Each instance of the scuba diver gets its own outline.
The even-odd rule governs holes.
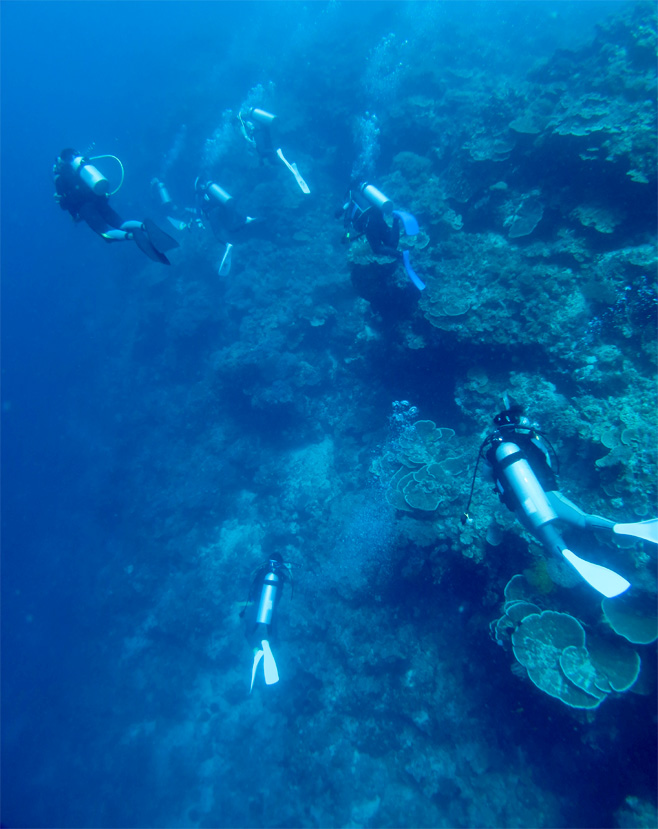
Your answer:
[[[252,107],[237,115],[240,122],[242,135],[257,151],[261,164],[272,163],[277,156],[293,175],[298,185],[304,194],[310,194],[310,189],[299,172],[295,163],[290,164],[284,156],[281,147],[275,150],[272,129],[276,116],[261,109]]]
[[[90,163],[98,159],[112,156],[99,156],[88,158],[70,147],[61,151],[53,168],[55,187],[55,199],[62,209],[70,213],[75,222],[85,221],[93,231],[108,241],[134,241],[143,253],[153,260],[165,264],[170,264],[164,252],[179,246],[178,242],[163,231],[148,218],[144,222],[133,220],[124,221],[109,205],[110,196],[117,192],[123,181],[123,166],[120,185],[109,194],[109,181]]]
[[[225,251],[218,269],[219,276],[223,276],[229,274],[231,263],[231,254],[233,243],[228,240],[240,233],[246,226],[259,220],[252,217],[244,215],[237,210],[233,197],[216,183],[211,181],[204,182],[197,177],[195,187],[199,212],[209,223],[215,235],[225,246]]]
[[[193,207],[181,207],[174,203],[170,195],[169,190],[162,180],[153,177],[151,184],[157,208],[162,218],[166,220],[176,229],[180,231],[187,230],[191,230],[194,226],[204,230],[204,224],[199,217],[197,209]]]
[[[365,182],[348,190],[345,203],[335,214],[336,218],[342,218],[346,231],[343,241],[350,242],[365,236],[374,254],[393,257],[402,262],[409,278],[421,292],[426,286],[412,268],[408,251],[399,251],[400,225],[404,227],[406,235],[413,236],[419,233],[418,223],[413,215],[405,211],[393,210],[393,202],[378,189],[369,183]],[[385,218],[388,214],[393,216],[392,225],[388,225]]]
[[[276,620],[276,613],[285,583],[292,580],[290,567],[277,552],[275,553],[254,573],[246,604],[239,615],[245,620],[245,635],[254,652],[250,690],[251,694],[259,662],[263,661],[265,683],[269,685],[279,682],[278,669],[269,643]]]
[[[505,403],[507,408],[494,417],[495,430],[484,441],[480,448],[474,473],[468,504],[461,522],[469,521],[468,509],[471,502],[479,460],[484,457],[493,474],[495,489],[504,505],[514,513],[522,525],[538,539],[549,552],[557,552],[571,564],[584,580],[606,597],[611,598],[622,593],[631,586],[626,579],[609,569],[582,559],[568,549],[557,526],[562,523],[583,529],[604,529],[620,535],[627,535],[658,544],[658,519],[622,524],[598,516],[587,514],[558,491],[556,472],[553,468],[552,457],[557,460],[556,453],[542,432],[533,426],[520,405],[512,403],[506,396]]]

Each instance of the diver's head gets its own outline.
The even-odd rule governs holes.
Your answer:
[[[59,164],[72,164],[75,158],[79,158],[81,154],[73,148],[64,148],[60,153],[57,160]]]
[[[497,427],[512,426],[530,427],[530,420],[524,414],[524,408],[519,404],[513,404],[508,408],[498,413],[494,418],[494,423]]]
[[[271,569],[274,570],[281,568],[279,567],[285,566],[284,560],[280,553],[274,551],[269,557],[268,562]]]

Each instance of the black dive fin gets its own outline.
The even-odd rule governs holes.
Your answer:
[[[158,252],[163,253],[169,250],[179,247],[179,242],[160,228],[150,219],[144,220],[144,229],[149,240],[152,245]]]
[[[164,264],[169,265],[170,263],[166,256],[155,249],[144,230],[138,228],[132,231],[134,240],[141,251],[152,260]]]

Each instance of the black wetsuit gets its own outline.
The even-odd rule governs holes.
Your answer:
[[[254,124],[254,128],[251,136],[254,142],[261,163],[266,161],[273,162],[277,156],[273,143],[271,129],[268,125],[258,124]]]
[[[400,219],[395,215],[391,228],[387,224],[381,211],[351,190],[348,195],[348,202],[345,212],[344,223],[347,228],[351,228],[359,235],[365,235],[373,252],[377,255],[386,255],[401,258],[401,252],[397,250],[400,234]]]
[[[63,163],[58,166],[55,178],[55,188],[59,198],[60,207],[64,210],[68,211],[76,222],[85,221],[93,231],[102,236],[108,231],[114,229],[121,229],[123,220],[109,204],[109,197],[105,195],[96,195],[82,180],[79,174],[67,163]]]
[[[400,233],[400,223],[398,217],[394,217],[392,227],[388,226],[380,210],[371,205],[367,210],[354,217],[352,226],[357,232],[365,235],[373,252],[377,255],[384,255],[400,257],[401,253],[397,249]]]
[[[201,201],[201,210],[203,214],[207,219],[216,237],[223,243],[228,243],[242,230],[247,226],[247,217],[240,213],[233,205],[233,200],[225,204],[218,204],[214,203],[210,204]]]

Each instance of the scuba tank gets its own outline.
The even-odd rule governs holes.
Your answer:
[[[372,185],[365,182],[360,185],[360,191],[371,205],[377,207],[385,214],[390,214],[393,210],[393,202],[378,189]]]
[[[77,172],[84,183],[95,195],[103,196],[108,194],[109,186],[108,180],[92,165],[82,156],[77,156],[71,162],[72,169]]]
[[[233,200],[233,197],[224,190],[218,184],[209,182],[205,188],[208,199],[217,203],[220,204],[226,205]]]
[[[281,579],[272,569],[266,575],[264,579],[256,618],[257,624],[269,625],[271,624],[278,591]]]
[[[631,586],[629,581],[614,571],[581,558],[568,549],[555,523],[559,518],[549,503],[542,487],[519,447],[511,442],[503,442],[495,448],[495,458],[499,466],[496,484],[504,491],[500,478],[504,479],[514,497],[518,517],[548,550],[561,554],[568,563],[579,573],[582,578],[604,596],[610,598],[621,594]]]
[[[169,208],[173,203],[170,195],[164,183],[155,178],[152,183],[153,183],[156,193],[162,207]]]
[[[519,437],[528,437],[534,447],[544,455],[547,469],[552,470],[551,455],[558,461],[555,451],[546,437],[523,417],[521,407],[517,405],[511,406],[506,398],[507,409],[495,417],[494,421],[499,430],[486,437],[479,449],[470,489],[468,502],[462,518],[463,525],[470,521],[469,510],[472,499],[479,460],[484,457],[492,467],[496,482],[496,487],[504,504],[515,513],[521,524],[541,542],[547,550],[561,555],[579,574],[587,583],[604,596],[611,598],[622,593],[630,587],[630,582],[614,571],[581,558],[567,548],[557,525],[561,519],[549,501],[544,489],[522,449],[511,439],[506,439],[505,431],[513,438],[515,429],[520,429]],[[550,488],[553,493],[557,485],[554,480]],[[486,457],[483,453],[486,447],[490,447]]]
[[[253,631],[247,638],[255,637],[257,641],[253,644],[254,650],[254,658],[252,668],[250,691],[251,692],[259,663],[263,661],[265,684],[272,685],[279,681],[278,669],[269,642],[269,629],[272,623],[274,611],[279,597],[278,591],[285,580],[285,574],[279,575],[275,572],[277,568],[284,566],[282,559],[273,557],[268,563],[263,579],[257,611],[253,626]]]
[[[252,108],[249,115],[253,120],[265,126],[271,126],[276,117],[277,116],[261,109],[256,108]]]
[[[508,488],[513,495],[519,511],[523,514],[533,531],[559,518],[550,505],[543,489],[521,449],[514,442],[504,441],[495,448],[495,459],[499,465],[497,484],[504,494]]]

